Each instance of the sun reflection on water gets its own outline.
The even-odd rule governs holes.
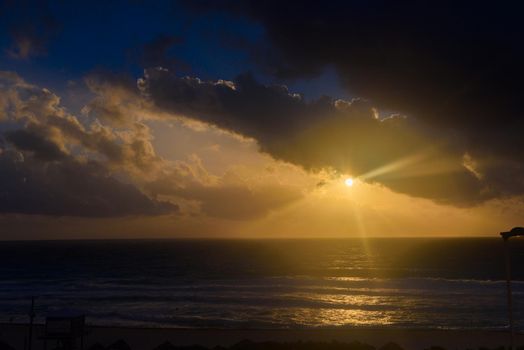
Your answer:
[[[409,306],[400,298],[393,298],[389,296],[381,295],[365,295],[309,293],[294,293],[286,296],[288,300],[299,300],[311,302],[316,306],[312,307],[301,307],[289,308],[286,310],[275,310],[278,315],[274,315],[280,319],[286,319],[294,324],[311,327],[334,327],[345,326],[352,327],[367,326],[380,327],[398,323],[411,318],[408,312]]]
[[[384,326],[394,323],[394,319],[399,318],[395,311],[374,311],[355,309],[324,308],[320,309],[297,309],[292,320],[296,323],[308,326]]]

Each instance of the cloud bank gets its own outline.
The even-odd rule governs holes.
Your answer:
[[[196,119],[257,140],[262,150],[279,159],[296,164],[313,171],[328,168],[386,186],[398,192],[455,205],[472,205],[492,198],[521,195],[524,189],[521,180],[512,176],[523,170],[520,164],[500,157],[496,160],[476,158],[477,150],[466,142],[462,135],[436,128],[411,118],[396,114],[379,119],[377,110],[368,102],[361,100],[345,101],[324,97],[311,101],[305,101],[300,95],[289,92],[285,86],[266,86],[259,83],[250,75],[241,75],[234,82],[224,81],[202,81],[197,78],[179,77],[164,68],[146,70],[144,77],[138,80],[138,89],[148,102],[163,112]],[[495,171],[503,164],[506,174]]]
[[[240,175],[231,170],[221,177],[209,173],[197,155],[190,155],[184,160],[168,160],[158,155],[153,144],[153,134],[147,123],[153,120],[172,122],[178,115],[162,111],[142,95],[135,82],[126,77],[104,74],[92,74],[85,80],[94,97],[83,109],[80,117],[74,116],[61,106],[60,98],[48,90],[28,83],[15,73],[0,72],[0,196],[0,213],[34,214],[57,216],[96,217],[175,215],[201,215],[230,220],[250,220],[263,217],[275,210],[303,197],[302,189],[274,182],[268,174]]]
[[[27,83],[14,73],[2,72],[0,76],[0,110],[2,135],[0,146],[0,213],[37,214],[59,216],[109,217],[136,215],[158,215],[176,212],[178,208],[175,204],[154,200],[145,195],[135,185],[118,177],[118,166],[132,169],[132,164],[141,167],[154,155],[145,153],[139,131],[128,142],[108,129],[94,123],[87,128],[76,118],[60,106],[58,97],[49,91]]]
[[[306,5],[298,16],[293,3],[261,2],[199,2],[188,4],[189,8],[211,11],[225,11],[257,21],[265,28],[269,49],[266,53],[257,51],[259,65],[276,77],[286,80],[319,74],[328,64],[335,67],[348,91],[359,97],[347,102],[326,96],[309,101],[285,86],[260,84],[251,74],[242,74],[232,81],[205,81],[195,77],[180,77],[172,70],[178,62],[166,52],[181,39],[174,36],[161,36],[143,47],[140,62],[157,68],[148,68],[138,80],[100,72],[85,79],[95,97],[83,110],[83,121],[60,107],[59,97],[46,90],[31,86],[15,75],[3,74],[3,93],[0,97],[4,156],[18,151],[35,172],[42,163],[48,168],[76,164],[95,178],[111,179],[134,189],[153,210],[144,213],[177,211],[176,199],[198,202],[202,213],[235,219],[247,219],[265,215],[273,209],[297,200],[302,194],[292,189],[278,197],[283,187],[262,189],[223,183],[200,176],[198,172],[186,177],[182,167],[158,156],[152,142],[153,134],[147,123],[152,120],[193,120],[255,140],[262,151],[275,159],[298,165],[313,173],[326,169],[381,185],[400,193],[458,206],[474,205],[496,198],[518,197],[524,194],[524,174],[521,102],[522,50],[516,43],[518,28],[505,24],[492,31],[483,22],[490,18],[497,23],[511,23],[511,11],[478,7],[478,13],[469,14],[468,9],[454,6],[454,13],[445,12],[450,8],[434,2],[429,11],[417,4],[393,4],[375,3],[364,6],[351,2],[333,2],[320,9]],[[229,197],[252,205],[236,215],[219,205]],[[465,29],[463,24],[480,27],[480,31]]]
[[[267,106],[267,97],[251,99],[242,77],[236,84],[247,96],[231,108],[230,93],[217,92],[218,99],[203,99],[208,115],[217,115],[216,108],[222,108],[225,113],[216,123],[256,137],[267,151],[275,155],[309,167],[321,152],[328,157],[325,165],[344,170],[343,162],[359,174],[371,171],[377,173],[375,166],[391,168],[391,162],[405,166],[407,159],[420,159],[427,148],[436,145],[445,149],[435,158],[446,158],[439,165],[439,174],[413,176],[409,179],[374,179],[397,191],[456,204],[473,204],[491,198],[523,195],[524,139],[521,134],[524,127],[521,104],[524,94],[522,87],[524,50],[521,44],[524,28],[518,16],[523,11],[522,4],[462,4],[446,1],[414,2],[382,2],[329,1],[319,6],[315,3],[268,1],[202,1],[181,2],[197,16],[212,13],[245,17],[264,28],[266,42],[244,43],[244,47],[262,70],[283,81],[317,76],[327,67],[334,67],[349,94],[365,99],[369,105],[383,111],[394,111],[408,117],[408,121],[395,118],[385,123],[376,121],[364,126],[355,127],[311,115],[316,113],[296,113],[302,103],[283,93],[280,97],[288,102],[271,100],[280,106],[279,113]],[[297,123],[307,134],[310,141],[297,144]],[[244,107],[244,118],[232,127],[231,114],[236,112]],[[281,145],[292,145],[286,157],[274,148],[276,138]],[[324,142],[319,142],[313,131],[317,127],[327,133]],[[150,95],[164,106],[164,96],[158,90]],[[388,137],[399,138],[399,147],[388,141]],[[179,90],[186,98],[191,98],[189,91]],[[444,168],[453,169],[453,174],[443,174]],[[320,100],[310,104],[307,108],[317,107]],[[387,124],[397,124],[394,133]],[[421,140],[415,141],[411,134],[419,135]],[[357,135],[349,130],[363,130]],[[330,115],[330,110],[317,114]],[[309,149],[314,143],[316,150]]]

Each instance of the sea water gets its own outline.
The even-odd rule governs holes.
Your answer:
[[[507,305],[503,241],[499,238],[440,239],[424,238],[373,238],[367,239],[243,240],[124,240],[0,242],[0,322],[27,322],[31,296],[35,297],[36,322],[43,322],[45,316],[67,312],[85,313],[90,324],[158,327],[219,328],[272,328],[373,327],[439,329],[504,329],[507,325]],[[510,241],[515,316],[517,329],[524,331],[524,241],[515,239]]]

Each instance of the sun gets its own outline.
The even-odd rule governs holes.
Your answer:
[[[354,183],[354,180],[351,178],[346,178],[344,182],[347,187],[352,187]]]

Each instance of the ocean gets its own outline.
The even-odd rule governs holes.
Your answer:
[[[440,239],[418,238],[373,238],[365,239],[243,240],[129,240],[0,242],[0,322],[27,322],[31,296],[35,297],[36,322],[43,322],[45,316],[67,312],[85,313],[89,324],[156,327],[213,328],[261,328],[268,329],[357,327],[427,329],[504,329],[507,325],[505,270],[502,238],[458,238]],[[513,276],[516,328],[524,331],[524,240],[510,240]]]

